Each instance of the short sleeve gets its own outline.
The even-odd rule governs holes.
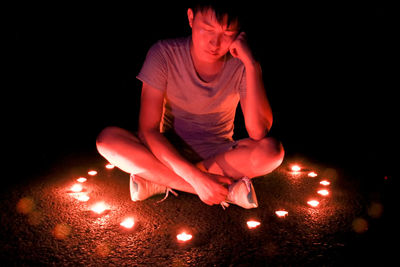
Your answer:
[[[164,91],[166,87],[167,83],[167,75],[168,73],[166,60],[162,52],[162,47],[159,41],[152,46],[149,50],[147,54],[143,65],[139,73],[136,78],[142,81],[159,90]]]
[[[244,67],[243,69],[239,85],[239,91],[240,97],[241,99],[245,98],[247,90],[246,89],[246,72]]]

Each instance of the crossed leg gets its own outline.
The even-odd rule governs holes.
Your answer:
[[[128,131],[117,127],[106,127],[99,135],[96,141],[97,148],[100,154],[104,157],[111,163],[127,173],[135,174],[149,181],[169,187],[178,190],[196,194],[192,186],[158,160],[136,136]],[[272,171],[280,165],[283,159],[284,153],[282,145],[273,138],[265,138],[258,141],[247,139],[239,140],[237,145],[230,150],[203,161],[196,164],[199,168],[214,174],[224,175],[236,179],[246,176],[252,178],[266,174]]]

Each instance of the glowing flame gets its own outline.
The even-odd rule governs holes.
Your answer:
[[[105,167],[108,169],[113,169],[115,166],[112,164],[108,163]]]
[[[192,239],[192,235],[185,233],[187,232],[182,232],[182,233],[177,235],[177,240],[183,242],[185,242]]]
[[[79,201],[85,202],[89,200],[90,198],[87,194],[83,193],[80,193],[76,195],[73,197]]]
[[[104,202],[99,202],[95,204],[91,207],[91,210],[96,213],[100,214],[106,210],[107,208],[107,207]]]
[[[93,176],[97,174],[97,171],[93,170],[92,170],[87,173],[92,176]]]
[[[308,175],[310,177],[316,177],[317,175],[317,173],[313,172],[309,172]]]
[[[275,214],[279,217],[286,217],[288,214],[288,212],[284,210],[277,210],[279,211],[275,211]]]
[[[71,191],[76,192],[81,192],[83,188],[81,184],[74,184],[70,189]]]
[[[320,184],[326,186],[330,185],[330,182],[326,180],[322,180],[324,181],[320,181]]]
[[[129,217],[125,219],[119,224],[122,226],[129,229],[133,227],[134,225],[134,219],[131,217]]]
[[[298,165],[293,165],[291,168],[292,171],[297,172],[301,170],[301,167]]]
[[[87,181],[87,178],[83,177],[81,177],[77,179],[77,182],[83,183]]]
[[[249,229],[253,229],[257,227],[261,224],[259,221],[249,220],[251,221],[247,221],[247,225]]]
[[[322,190],[317,191],[317,193],[323,196],[325,196],[329,195],[329,191],[324,189]]]
[[[310,206],[315,207],[317,207],[319,205],[319,201],[315,200],[311,200],[307,202]]]

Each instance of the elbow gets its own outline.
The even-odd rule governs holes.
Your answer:
[[[256,141],[258,141],[262,139],[267,135],[268,131],[268,129],[267,128],[263,128],[259,127],[261,128],[255,129],[247,130],[248,133],[250,138]]]
[[[262,139],[267,135],[271,128],[272,124],[272,119],[270,120],[266,120],[262,123],[259,123],[257,126],[253,127],[246,127],[250,138],[256,141],[258,141]]]
[[[253,140],[258,141],[262,139],[266,136],[267,132],[268,131],[248,131],[249,135],[249,137]]]

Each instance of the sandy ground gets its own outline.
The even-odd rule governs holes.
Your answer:
[[[224,211],[220,206],[208,206],[202,203],[197,196],[180,192],[178,197],[171,195],[163,202],[157,203],[164,197],[160,195],[141,202],[131,202],[129,194],[129,175],[116,168],[111,170],[105,168],[106,162],[98,155],[84,155],[64,158],[39,176],[27,178],[3,188],[2,194],[0,242],[2,266],[267,266],[337,266],[379,263],[384,266],[392,258],[390,239],[392,230],[390,223],[393,206],[390,201],[390,177],[382,180],[381,185],[372,189],[363,185],[344,171],[328,165],[324,166],[309,159],[287,157],[281,167],[269,175],[253,180],[260,208],[248,210],[232,205]],[[81,175],[88,179],[83,185],[83,191],[91,198],[86,202],[77,200],[70,188]],[[107,206],[107,211],[97,215],[89,208],[98,201],[103,201]],[[132,216],[135,221],[134,228],[127,230],[119,225],[126,216]],[[183,231],[192,234],[193,239],[185,243],[177,242],[176,235]],[[262,225],[250,230],[245,223],[249,220],[258,220]],[[302,167],[302,171],[295,173],[289,170],[293,163],[297,163]],[[289,214],[281,219],[275,214],[275,210],[286,210]],[[313,198],[320,202],[319,207],[311,207],[306,202]],[[329,191],[329,196],[320,196],[317,191],[324,188]],[[93,177],[86,173],[93,168],[99,173]],[[329,186],[320,185],[321,179],[332,182]],[[318,177],[308,177],[310,171],[316,172]]]

